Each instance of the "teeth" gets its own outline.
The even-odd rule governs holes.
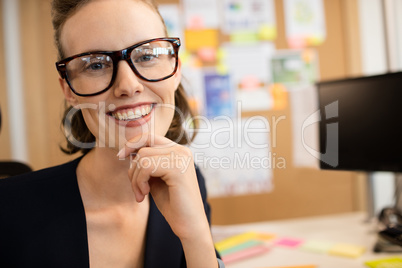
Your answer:
[[[134,119],[135,117],[134,112],[130,110],[129,112],[128,110],[127,116],[128,114],[128,119]]]
[[[132,120],[140,118],[150,113],[152,109],[152,106],[150,105],[145,105],[147,106],[138,107],[133,110],[128,110],[121,112],[116,112],[112,114],[112,116],[119,120]]]
[[[136,110],[135,108],[135,114],[136,118],[138,118],[142,116],[141,110],[137,108]]]

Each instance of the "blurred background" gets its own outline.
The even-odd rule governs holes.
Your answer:
[[[183,43],[180,54],[183,68],[184,82],[193,109],[200,115],[211,120],[213,128],[219,129],[229,124],[223,118],[236,119],[239,134],[246,126],[265,130],[253,136],[254,145],[269,144],[263,148],[256,148],[244,142],[242,135],[236,136],[237,141],[243,141],[243,146],[204,149],[194,148],[194,152],[201,156],[199,163],[205,174],[212,207],[213,224],[230,224],[370,210],[375,213],[394,202],[394,188],[393,173],[373,173],[374,204],[368,198],[367,172],[325,171],[319,169],[317,160],[305,147],[317,149],[318,134],[316,125],[303,129],[305,120],[317,110],[315,82],[398,71],[402,68],[402,17],[402,2],[397,0],[207,0],[159,0],[161,13],[168,27],[169,36],[180,37]],[[0,7],[0,102],[2,117],[0,144],[0,160],[13,160],[26,163],[35,170],[62,163],[78,156],[65,156],[58,147],[65,145],[61,124],[64,102],[55,67],[56,56],[50,13],[50,0],[2,0]],[[234,167],[230,165],[214,167],[211,163],[206,163],[207,156],[227,161],[249,161],[247,153],[261,161],[253,166]],[[209,137],[200,135],[196,141],[200,144]],[[216,142],[222,145],[226,138],[221,134]]]

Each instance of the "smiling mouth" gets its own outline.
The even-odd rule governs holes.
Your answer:
[[[120,121],[132,121],[137,120],[146,116],[149,115],[154,107],[154,104],[145,104],[147,105],[142,105],[132,108],[123,109],[113,112],[109,113],[109,115]]]

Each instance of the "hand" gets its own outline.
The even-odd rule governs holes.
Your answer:
[[[207,221],[197,180],[193,158],[190,149],[181,145],[177,144],[162,136],[156,135],[148,135],[145,146],[139,149],[129,147],[130,143],[126,144],[124,151],[121,156],[127,157],[134,152],[135,156],[131,161],[131,166],[128,173],[137,202],[142,202],[147,194],[151,193],[156,205],[163,215],[176,235],[181,239],[189,239],[193,236],[204,232],[209,229],[209,225]],[[145,137],[145,133],[141,138]]]

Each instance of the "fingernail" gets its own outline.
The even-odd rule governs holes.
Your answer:
[[[117,156],[118,158],[122,158],[124,154],[125,148],[123,148],[118,152]]]

